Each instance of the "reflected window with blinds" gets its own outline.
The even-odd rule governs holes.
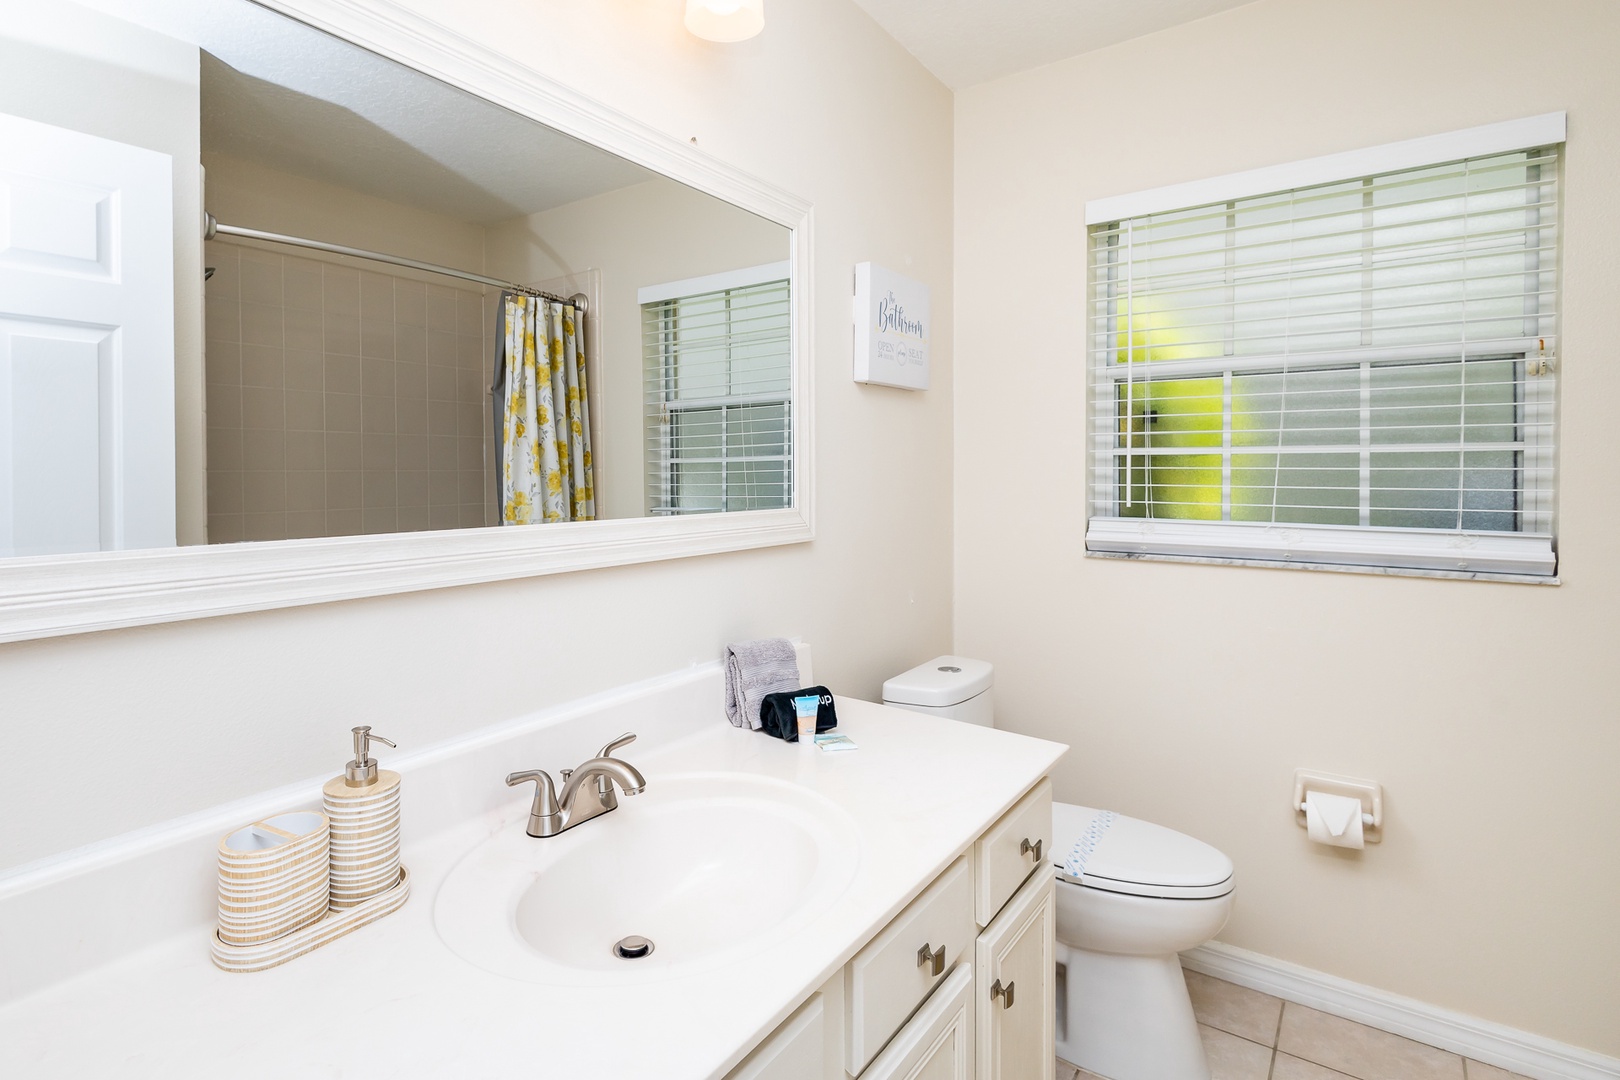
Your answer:
[[[1549,143],[1091,223],[1089,320],[1094,373],[1091,454],[1092,505],[1086,544],[1091,551],[1542,576],[1553,574],[1553,402],[1557,304],[1559,144]]]
[[[792,504],[791,297],[787,262],[640,289],[646,380],[646,455],[648,511],[653,516],[785,508]]]

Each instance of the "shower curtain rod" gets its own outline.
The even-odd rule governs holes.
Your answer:
[[[545,291],[461,270],[397,256],[303,238],[222,224],[210,213],[205,213],[204,240],[212,240],[217,235],[228,235],[328,252],[371,261],[375,261],[465,280],[573,306],[582,315],[586,312],[587,296],[580,292],[571,297],[564,297]]]

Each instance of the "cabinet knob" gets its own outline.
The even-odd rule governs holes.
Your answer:
[[[991,997],[992,1001],[999,997],[1003,998],[1003,1008],[1008,1009],[1014,1005],[1015,983],[1010,981],[1004,985],[998,978],[991,987]]]
[[[943,973],[945,964],[946,950],[944,946],[931,950],[930,945],[926,942],[918,951],[918,967],[932,966],[931,975],[937,976]]]
[[[1026,837],[1022,840],[1020,848],[1020,854],[1033,854],[1034,861],[1039,864],[1042,860],[1042,855],[1044,840],[1039,838],[1032,843],[1030,839]]]

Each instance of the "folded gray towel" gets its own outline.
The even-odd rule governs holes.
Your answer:
[[[784,637],[734,643],[727,646],[725,657],[726,678],[725,703],[727,718],[734,726],[757,730],[761,727],[761,707],[764,696],[772,693],[799,689],[801,685],[794,645]]]

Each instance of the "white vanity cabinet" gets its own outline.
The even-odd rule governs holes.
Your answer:
[[[853,958],[727,1076],[733,1080],[1052,1080],[1055,1024],[1054,879],[1050,871],[1051,787],[1044,778],[977,838],[974,844],[856,953]]]

